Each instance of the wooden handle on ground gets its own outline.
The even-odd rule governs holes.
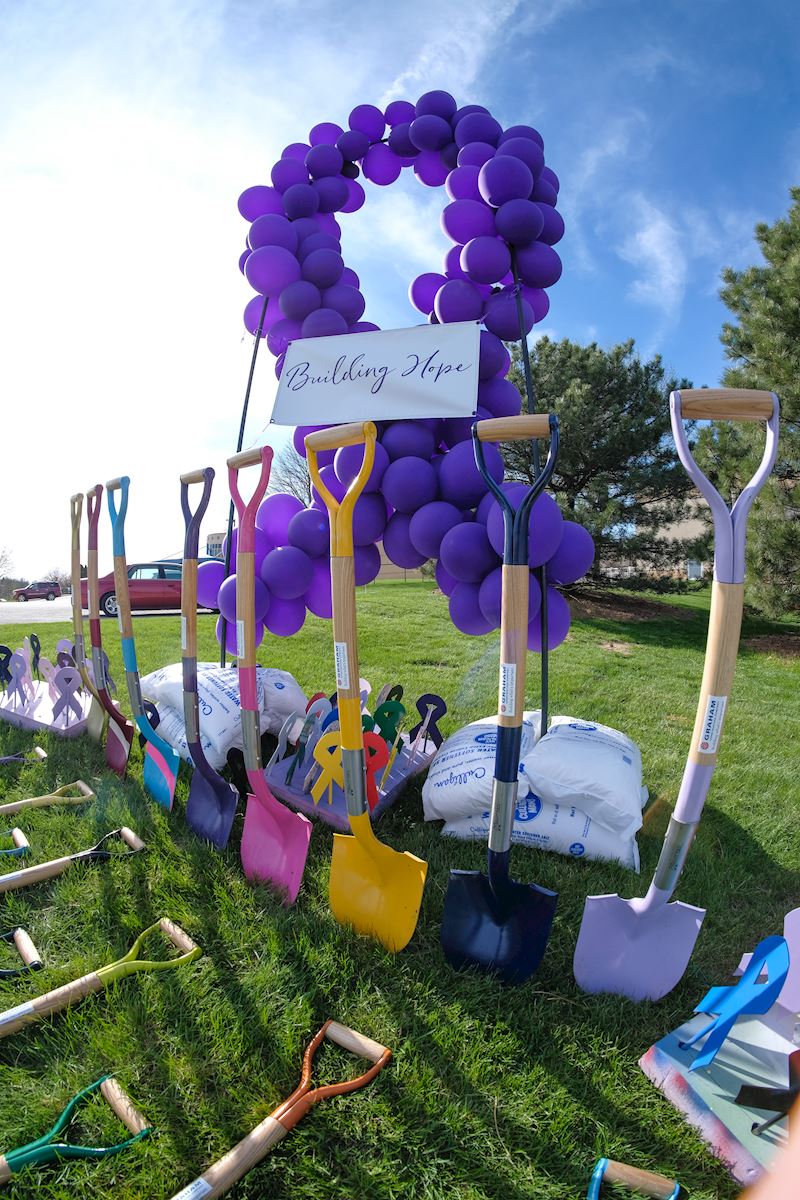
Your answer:
[[[123,841],[133,850],[140,851],[146,849],[145,844],[132,830],[127,827],[120,828],[120,835]]]
[[[742,389],[693,389],[680,392],[681,402],[681,413],[684,419],[732,420],[739,421],[765,421],[770,419],[774,413],[775,401],[772,394],[765,391]]]
[[[65,856],[55,860],[20,870],[0,875],[0,895],[58,876],[62,873],[72,864],[73,860],[72,856]]]
[[[195,942],[177,925],[167,918],[161,918],[159,922],[159,927],[166,937],[180,950],[185,953],[189,953],[199,948]]]
[[[325,1031],[325,1037],[349,1052],[365,1057],[374,1063],[378,1062],[387,1054],[391,1054],[389,1048],[382,1045],[350,1028],[332,1020]]]
[[[136,1135],[152,1127],[135,1106],[127,1094],[115,1078],[110,1077],[101,1084],[100,1090],[102,1095],[120,1121],[125,1125],[132,1135]]]
[[[0,817],[15,814],[27,808],[34,808],[60,804],[82,804],[88,800],[96,798],[94,793],[83,780],[78,780],[73,784],[65,785],[53,793],[12,802],[5,805],[0,806]],[[77,796],[70,796],[65,793],[70,788],[77,788],[81,794]]]
[[[22,830],[15,826],[10,832],[10,835],[15,848],[20,849],[28,849],[30,848],[28,839]]]
[[[47,758],[47,754],[45,750],[39,746],[35,746],[33,750],[34,755],[41,761],[43,761]]]
[[[0,1013],[0,1038],[12,1035],[31,1022],[52,1015],[102,989],[104,985],[103,981],[97,973],[93,972],[31,1001]]]
[[[188,485],[205,482],[205,468],[201,468],[187,473],[180,476],[180,483]]]
[[[212,1200],[223,1194],[256,1165],[279,1143],[288,1131],[278,1120],[269,1115],[243,1139],[197,1179],[173,1196],[172,1200]]]
[[[604,1181],[611,1182],[617,1182],[630,1189],[638,1191],[657,1200],[669,1200],[676,1188],[676,1182],[662,1175],[633,1167],[613,1160],[609,1160],[604,1175]]]
[[[305,441],[306,446],[316,452],[340,448],[363,443],[371,433],[375,437],[377,432],[373,422],[368,421],[343,424],[316,431],[306,436]]]
[[[261,462],[261,447],[257,447],[239,453],[227,459],[227,467],[239,470],[238,469],[257,464]]]
[[[17,950],[22,960],[27,966],[31,966],[35,964],[41,964],[41,957],[30,936],[25,929],[19,927],[14,930],[13,939]]]
[[[477,435],[480,441],[514,441],[550,437],[550,419],[548,413],[497,418],[491,418],[479,421],[476,425]]]

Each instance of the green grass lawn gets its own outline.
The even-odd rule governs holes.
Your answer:
[[[644,612],[596,605],[575,619],[569,641],[552,656],[552,710],[607,723],[628,732],[642,747],[646,783],[658,803],[641,836],[642,878],[618,867],[514,848],[513,875],[558,890],[559,905],[548,952],[535,979],[517,989],[449,970],[439,948],[439,929],[449,867],[482,868],[486,849],[439,838],[439,824],[423,824],[419,785],[410,789],[378,827],[381,840],[424,857],[430,865],[419,926],[409,948],[395,956],[335,923],[326,902],[332,831],[316,823],[301,894],[295,907],[285,911],[268,890],[246,884],[239,865],[240,813],[227,852],[213,853],[192,837],[182,818],[191,772],[183,766],[172,815],[157,808],[143,792],[138,746],[124,782],[105,770],[103,751],[90,742],[40,738],[50,755],[44,764],[0,768],[0,797],[34,796],[81,775],[97,789],[97,802],[82,809],[42,809],[20,817],[37,862],[88,846],[113,827],[127,822],[147,841],[148,853],[108,866],[76,867],[55,881],[1,899],[0,929],[24,923],[46,959],[47,970],[21,983],[0,983],[0,1010],[10,1007],[120,956],[140,929],[165,914],[177,921],[204,947],[204,958],[179,972],[130,979],[78,1007],[0,1042],[0,1152],[43,1133],[70,1095],[105,1072],[114,1072],[158,1130],[150,1140],[103,1164],[74,1163],[19,1175],[5,1190],[9,1198],[168,1198],[244,1135],[295,1087],[305,1041],[331,1016],[392,1047],[394,1061],[367,1091],[318,1106],[269,1158],[231,1192],[237,1197],[397,1200],[573,1200],[584,1195],[591,1166],[601,1154],[679,1177],[698,1200],[728,1200],[738,1193],[725,1171],[636,1065],[639,1055],[687,1016],[708,985],[723,983],[743,952],[776,931],[800,894],[797,767],[799,661],[751,638],[797,635],[796,626],[748,620],[719,765],[703,822],[680,886],[680,899],[709,909],[695,952],[681,986],[657,1004],[583,995],[574,984],[571,962],[586,894],[644,894],[683,770],[702,672],[708,593],[667,604],[649,596]],[[476,640],[454,632],[444,599],[427,584],[375,585],[359,595],[361,670],[377,691],[384,682],[402,682],[408,696],[435,689],[448,700],[447,732],[495,709],[499,634]],[[330,624],[311,618],[298,637],[264,642],[259,661],[290,669],[307,691],[333,690]],[[179,617],[135,621],[141,672],[179,658]],[[79,1128],[85,1139],[118,1131],[95,1103]],[[329,1082],[356,1063],[336,1050],[325,1051],[320,1074]],[[118,684],[124,690],[116,623],[104,621],[103,633]],[[33,738],[0,723],[0,754],[31,746]],[[200,657],[215,658],[214,617],[200,618]],[[35,628],[48,655],[67,627],[43,624]],[[14,647],[28,629],[6,626],[0,639]],[[535,707],[539,682],[530,677],[527,698]]]

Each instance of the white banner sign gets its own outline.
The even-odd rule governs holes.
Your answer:
[[[321,425],[353,421],[442,417],[449,418],[475,415],[477,406],[479,342],[480,326],[476,321],[307,339],[294,340],[287,350],[270,422],[283,425]]]

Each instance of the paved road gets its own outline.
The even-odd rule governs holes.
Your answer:
[[[24,626],[52,622],[65,622],[71,625],[72,619],[71,598],[67,596],[49,602],[45,600],[16,601],[0,602],[0,627],[4,625],[19,624]],[[148,616],[176,615],[175,612],[159,610],[155,611],[137,611],[133,617]],[[84,609],[84,620],[88,619],[88,615]]]

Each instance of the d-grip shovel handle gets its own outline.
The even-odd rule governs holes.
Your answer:
[[[76,652],[79,662],[82,662],[83,623],[80,592],[80,527],[83,503],[83,494],[79,493],[72,496],[70,500],[71,522],[71,573],[73,624],[76,642]]]
[[[593,1169],[586,1200],[596,1200],[600,1195],[600,1190],[602,1182],[618,1183],[627,1188],[657,1200],[677,1200],[682,1194],[680,1184],[660,1174],[633,1167],[617,1161],[601,1158]]]
[[[90,621],[95,620],[99,621],[100,614],[99,605],[98,560],[98,527],[102,502],[103,486],[99,483],[88,490],[86,494],[86,507],[88,522],[87,577]]]
[[[17,927],[7,932],[0,934],[0,941],[13,942],[24,966],[13,969],[0,969],[0,980],[15,978],[30,971],[40,970],[43,965],[41,957],[30,936],[23,927]]]
[[[102,843],[113,837],[118,837],[128,845],[132,854],[145,849],[145,844],[129,827],[122,827],[105,836],[97,846],[87,851],[82,851],[17,871],[0,875],[0,895],[57,877],[70,867],[73,863],[83,860],[106,859],[111,857],[110,852],[101,850]]]
[[[197,582],[199,537],[200,527],[209,503],[215,472],[211,467],[180,475],[181,491],[181,505],[185,522],[185,534],[182,573],[182,650],[185,656],[195,660],[196,671],[197,639]],[[196,483],[203,483],[203,493],[193,514],[189,504],[189,486]]]
[[[64,785],[53,792],[46,795],[16,801],[0,806],[0,817],[7,815],[13,815],[26,808],[34,808],[60,804],[73,805],[82,804],[96,797],[96,793],[82,780],[78,780],[73,783]],[[70,794],[73,789],[77,789],[78,795]]]
[[[253,732],[252,726],[257,708],[257,698],[255,672],[255,602],[254,590],[255,576],[255,519],[258,508],[265,495],[268,486],[273,458],[273,449],[266,445],[231,456],[227,461],[230,490],[239,520],[236,568],[236,633],[244,743],[252,755],[258,749],[258,762],[245,764],[252,769],[260,769],[260,738],[257,725]],[[241,469],[258,463],[262,466],[259,479],[249,500],[245,505],[238,487],[238,474]],[[246,720],[245,713],[251,714]]]

